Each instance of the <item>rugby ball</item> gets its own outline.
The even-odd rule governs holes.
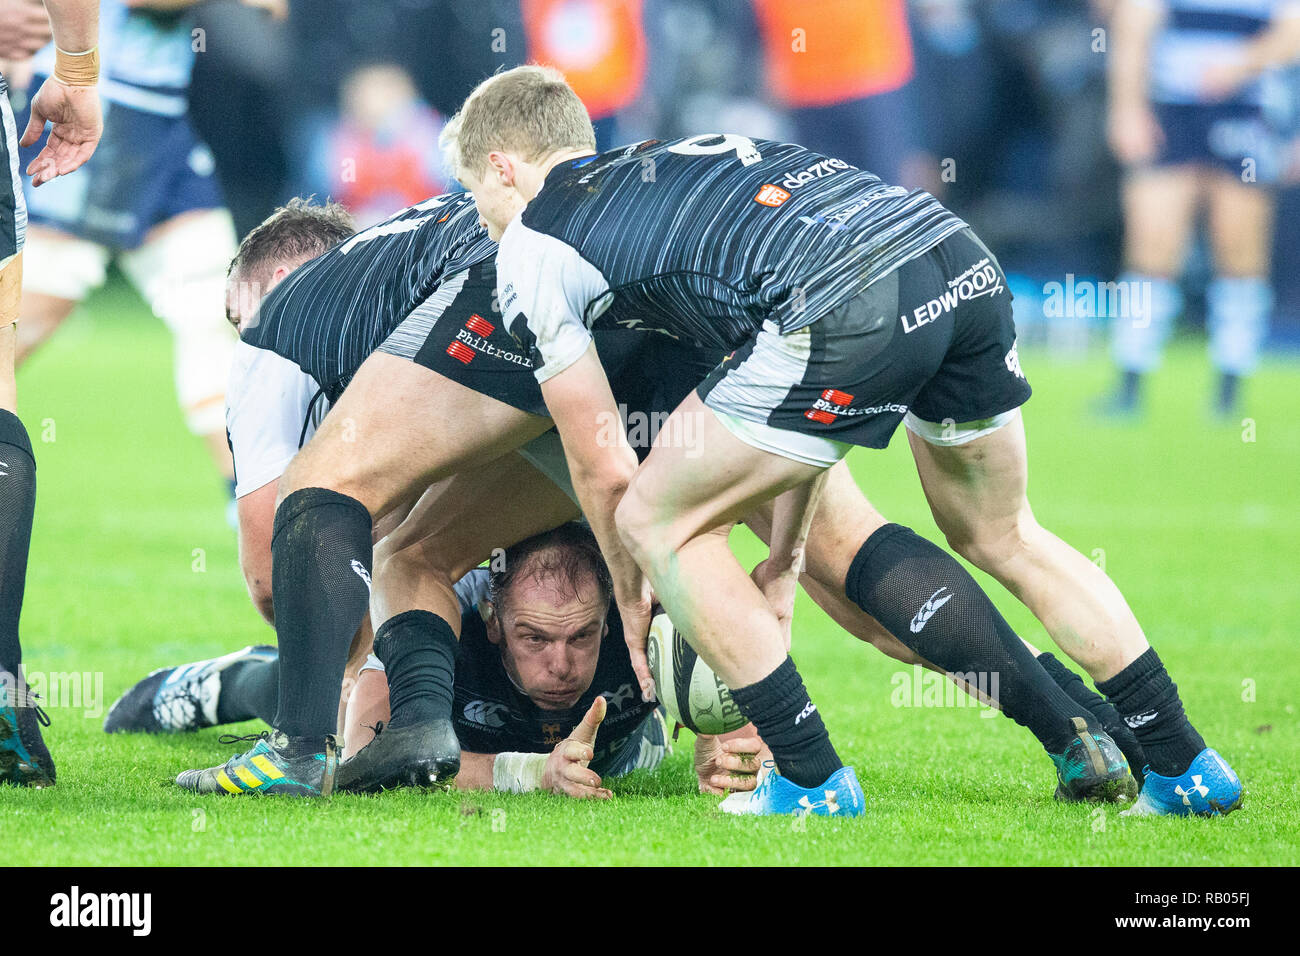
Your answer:
[[[658,698],[667,710],[669,716],[695,733],[713,735],[730,732],[745,726],[748,722],[735,703],[728,688],[696,653],[673,625],[667,614],[660,610],[653,617],[648,636],[647,655]]]

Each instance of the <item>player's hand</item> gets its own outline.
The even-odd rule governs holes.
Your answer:
[[[1208,63],[1203,68],[1200,85],[1202,93],[1207,101],[1221,101],[1236,92],[1250,80],[1254,74],[1243,61],[1226,60]]]
[[[0,0],[0,24],[4,25],[0,33],[0,60],[26,60],[49,42],[52,36],[49,19],[42,0]]]
[[[700,792],[719,795],[739,791],[753,791],[757,785],[759,772],[764,761],[772,759],[770,751],[758,736],[755,727],[751,724],[739,730],[722,736],[696,735],[694,761]]]
[[[632,601],[617,601],[625,640],[634,672],[640,685],[643,702],[654,701],[656,689],[651,675],[646,651],[654,601],[653,595],[647,581],[640,597]]]
[[[783,634],[785,649],[789,652],[792,642],[792,623],[794,606],[799,576],[803,567],[803,556],[801,552],[796,558],[793,567],[782,569],[768,558],[759,563],[751,574],[751,578],[759,588],[776,615]]]
[[[271,18],[277,21],[283,21],[287,19],[289,11],[289,5],[288,0],[239,0],[243,5],[264,10],[270,14]]]
[[[542,778],[542,789],[580,799],[611,799],[612,792],[601,786],[601,777],[587,766],[594,755],[594,745],[598,729],[606,714],[605,697],[597,696],[585,716],[569,737],[556,746],[548,758]]]
[[[1108,140],[1116,159],[1123,165],[1141,165],[1153,161],[1164,140],[1164,135],[1152,110],[1145,103],[1126,106],[1116,106],[1111,109],[1108,120]]]
[[[102,134],[102,118],[97,90],[94,86],[68,86],[51,77],[44,82],[32,100],[30,120],[20,142],[21,146],[31,146],[39,140],[47,122],[52,124],[46,144],[28,166],[26,172],[33,177],[33,185],[37,186],[77,169],[93,154]]]

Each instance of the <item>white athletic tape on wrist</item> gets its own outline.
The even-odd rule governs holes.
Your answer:
[[[496,755],[493,766],[493,785],[495,790],[508,792],[523,793],[540,789],[548,755],[544,753],[530,753],[504,752]]]

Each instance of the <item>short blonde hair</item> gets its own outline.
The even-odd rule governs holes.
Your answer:
[[[560,72],[554,68],[536,65],[524,65],[497,74],[478,84],[443,133],[443,144],[450,155],[458,177],[462,171],[477,175],[485,168],[487,155],[493,151],[511,151],[530,163],[563,150],[595,150],[595,136],[586,108]]]

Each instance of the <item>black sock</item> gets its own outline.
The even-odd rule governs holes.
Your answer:
[[[17,676],[21,659],[19,636],[19,622],[23,600],[36,492],[36,469],[32,447],[26,429],[16,415],[0,408],[0,670]]]
[[[1136,405],[1140,397],[1141,379],[1141,373],[1126,370],[1122,374],[1119,393],[1121,405],[1130,406]]]
[[[1150,770],[1162,776],[1179,776],[1187,770],[1192,761],[1206,746],[1204,740],[1187,719],[1176,688],[1153,647],[1148,649],[1110,680],[1097,682],[1096,688],[1110,700],[1126,723],[1132,728],[1145,753]]]
[[[269,661],[261,660],[240,661],[227,668],[221,676],[221,691],[218,699],[217,714],[219,724],[231,723],[257,718],[274,725],[278,700],[279,662],[278,658]]]
[[[1005,714],[1031,731],[1050,754],[1062,754],[1077,735],[1070,718],[1080,716],[1094,729],[1097,721],[1054,683],[966,570],[948,553],[902,526],[889,523],[872,534],[852,562],[846,580],[846,595],[903,643],[929,661],[979,687],[988,687]]]
[[[384,665],[389,687],[390,727],[397,728],[451,716],[455,666],[459,645],[451,626],[443,619],[429,611],[413,610],[395,616],[384,623],[375,634],[374,652]]]
[[[1060,687],[1075,701],[1085,707],[1120,748],[1128,762],[1133,775],[1141,784],[1143,769],[1147,762],[1143,749],[1133,732],[1123,721],[1115,707],[1099,694],[1089,688],[1079,675],[1067,667],[1050,652],[1042,652],[1036,660]]]
[[[1218,409],[1223,412],[1231,412],[1236,406],[1239,392],[1240,378],[1236,375],[1224,372],[1220,374],[1217,402]]]
[[[798,786],[808,788],[820,785],[843,765],[832,745],[822,719],[811,701],[793,660],[788,656],[771,674],[754,684],[733,689],[732,697],[742,713],[752,721],[760,736],[772,752],[777,767],[782,775]]]
[[[275,515],[272,544],[273,599],[281,671],[275,729],[292,737],[309,738],[294,746],[306,752],[319,752],[325,736],[335,733],[343,675],[351,641],[367,610],[370,591],[372,521],[366,507],[351,497],[318,487],[295,491],[282,502]]]

